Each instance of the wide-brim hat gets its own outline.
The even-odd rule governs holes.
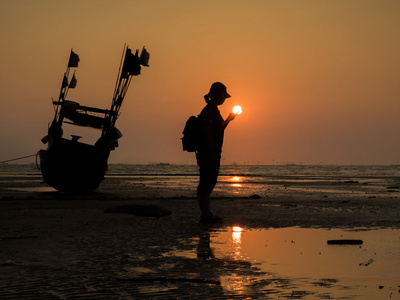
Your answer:
[[[225,85],[223,83],[219,82],[214,82],[211,86],[210,90],[208,95],[212,96],[213,95],[218,95],[225,96],[225,98],[230,98],[231,96],[227,91],[227,89]]]

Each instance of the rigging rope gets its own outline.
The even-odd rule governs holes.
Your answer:
[[[0,161],[0,163],[5,163],[7,162],[19,160],[35,156],[38,154],[32,154],[34,155],[30,155],[22,157],[11,159],[3,161]]]

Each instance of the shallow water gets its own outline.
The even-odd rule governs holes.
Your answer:
[[[386,195],[396,197],[399,193],[400,180],[398,176],[400,172],[400,166],[256,166],[222,165],[219,178],[213,193],[213,197],[248,197],[256,194],[262,197],[267,197],[274,193],[294,193],[307,195],[318,194],[329,197],[337,194],[371,198]],[[198,167],[194,165],[110,165],[110,169],[106,176],[106,180],[101,183],[98,191],[108,193],[113,190],[128,190],[135,187],[139,191],[143,192],[143,196],[148,198],[194,196],[198,181]],[[42,184],[42,178],[40,172],[34,164],[26,165],[12,165],[2,164],[0,168],[0,187],[9,190],[16,190],[22,192],[47,192],[52,191],[46,184]]]
[[[293,193],[309,195],[310,194],[320,194],[325,196],[348,195],[362,197],[376,197],[384,195],[397,196],[399,189],[393,189],[389,190],[388,187],[398,187],[400,184],[398,176],[400,172],[400,166],[258,166],[222,165],[217,184],[213,192],[213,197],[248,197],[254,195],[267,197],[275,193],[283,194]],[[166,165],[144,166],[116,165],[110,167],[108,178],[118,178],[129,181],[134,185],[140,185],[155,189],[162,190],[163,196],[193,196],[193,192],[196,188],[198,183],[198,166],[186,166]]]
[[[288,228],[276,229],[248,230],[238,227],[231,227],[224,231],[216,232],[210,236],[209,243],[199,238],[199,246],[196,253],[189,251],[177,252],[172,255],[194,258],[199,252],[199,248],[211,260],[219,260],[231,265],[238,262],[238,268],[227,272],[219,279],[225,295],[249,297],[260,294],[268,295],[274,299],[278,298],[327,299],[400,299],[400,231],[391,229],[346,231],[337,229],[326,230],[321,229]],[[326,241],[332,239],[362,239],[363,245],[328,245]],[[246,262],[250,264],[245,270],[239,266]]]

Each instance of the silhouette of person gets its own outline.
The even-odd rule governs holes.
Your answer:
[[[210,207],[210,196],[216,184],[219,173],[221,155],[225,128],[237,115],[231,112],[226,120],[223,119],[218,108],[218,106],[223,104],[227,98],[231,97],[227,92],[226,86],[219,82],[212,83],[209,93],[203,97],[207,104],[200,113],[199,118],[203,131],[202,138],[199,149],[196,154],[197,163],[200,171],[200,178],[197,190],[197,198],[201,213],[200,223],[218,223],[223,222],[221,218],[212,214]]]

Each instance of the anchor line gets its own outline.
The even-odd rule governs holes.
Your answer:
[[[0,163],[5,163],[9,162],[23,159],[35,156],[38,154],[36,152],[35,154],[21,157],[7,160],[3,161],[0,161]]]

